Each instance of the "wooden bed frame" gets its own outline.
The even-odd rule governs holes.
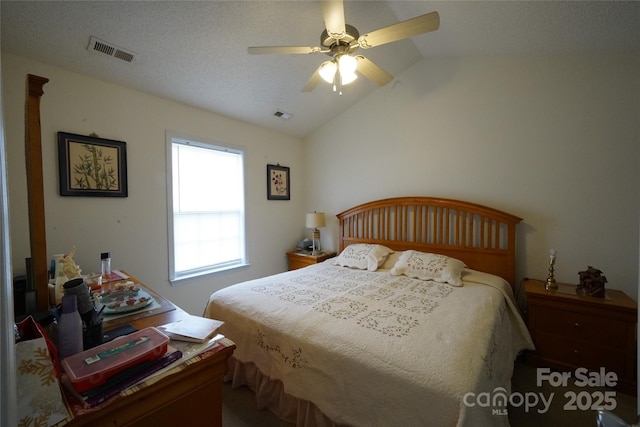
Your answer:
[[[338,214],[339,224],[339,247],[340,251],[350,244],[357,243],[378,243],[398,251],[411,249],[442,254],[463,261],[469,268],[497,275],[507,280],[513,288],[515,284],[515,229],[521,218],[495,209],[472,203],[450,199],[426,197],[397,197],[368,202],[354,207]]]
[[[469,268],[494,274],[504,278],[513,286],[515,282],[515,227],[522,220],[513,215],[480,205],[456,200],[427,197],[399,197],[368,202],[349,209],[337,215],[339,222],[339,246],[340,252],[351,243],[378,243],[398,251],[411,249],[442,254],[462,260]],[[270,380],[252,363],[240,363],[232,356],[229,378],[233,377],[234,383],[247,384],[255,392],[261,407],[267,407],[281,418],[298,425],[312,425],[316,427],[336,427],[335,423],[330,419],[311,401],[301,400],[286,393],[280,380]]]

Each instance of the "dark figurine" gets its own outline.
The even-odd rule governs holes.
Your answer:
[[[590,266],[589,265],[587,270],[578,273],[580,279],[579,284],[576,289],[576,293],[580,295],[584,295],[601,298],[605,298],[605,284],[607,280],[600,270]]]

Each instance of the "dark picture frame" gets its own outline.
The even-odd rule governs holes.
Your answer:
[[[290,168],[288,167],[277,165],[267,164],[267,199],[272,200],[290,200]]]
[[[86,136],[63,132],[58,132],[59,183],[61,196],[117,197],[128,197],[127,167],[126,156],[126,142],[106,139],[95,136]]]

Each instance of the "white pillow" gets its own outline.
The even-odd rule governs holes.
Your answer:
[[[379,269],[388,270],[389,270],[394,267],[399,258],[403,253],[402,251],[395,251],[387,257],[383,264],[379,266]]]
[[[462,261],[439,254],[427,253],[411,250],[409,250],[402,253],[396,264],[389,272],[393,275],[403,275],[424,280],[431,280],[442,283],[447,283],[453,286],[462,286],[463,284],[461,277],[463,269],[467,266]]]
[[[379,267],[393,251],[385,246],[377,244],[351,244],[345,248],[335,260],[334,265],[349,267],[363,270],[376,271]]]

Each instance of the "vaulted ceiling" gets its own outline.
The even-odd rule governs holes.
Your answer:
[[[324,24],[321,4],[317,1],[46,1],[2,1],[0,5],[2,50],[55,65],[68,70],[154,94],[299,137],[304,137],[375,90],[377,86],[362,76],[345,88],[342,97],[333,92],[330,85],[322,82],[312,92],[302,93],[301,89],[318,66],[329,57],[321,53],[310,55],[248,55],[248,46],[319,46]],[[361,34],[433,11],[440,12],[440,30],[359,52],[395,76],[421,59],[490,55],[555,55],[593,53],[640,53],[640,2],[529,1],[346,1],[344,6],[347,24],[355,26]],[[92,36],[133,54],[135,59],[130,62],[88,49]],[[276,110],[292,115],[288,120],[274,117]]]

